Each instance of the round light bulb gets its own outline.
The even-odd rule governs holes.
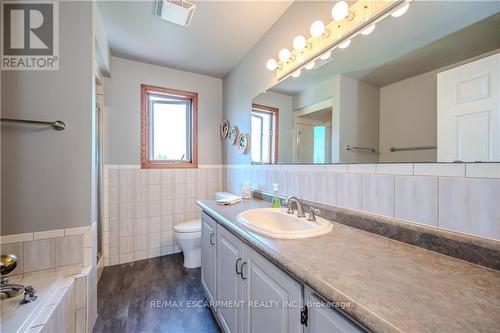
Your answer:
[[[285,48],[281,50],[280,49],[279,55],[279,59],[282,61],[287,61],[291,58],[291,54],[289,50]]]
[[[293,41],[293,45],[294,49],[299,51],[305,48],[307,44],[307,42],[304,36],[300,35],[299,35],[295,37]]]
[[[292,73],[292,75],[294,78],[298,78],[301,74],[301,70],[300,69]]]
[[[373,32],[375,28],[375,24],[374,24],[361,31],[362,36],[363,35],[368,35]]]
[[[275,70],[278,66],[277,62],[276,60],[271,58],[271,59],[268,60],[266,64],[267,69],[271,71]]]
[[[344,49],[348,47],[351,44],[351,40],[349,39],[345,41],[339,45],[339,48]]]
[[[339,21],[343,19],[349,15],[349,7],[346,1],[339,1],[333,6],[331,14],[333,19],[336,21]]]
[[[321,60],[326,60],[330,58],[331,56],[331,51],[328,51],[324,53],[319,57]]]
[[[312,61],[308,63],[303,67],[308,70],[309,70],[313,69],[315,65],[315,61]]]
[[[401,7],[395,11],[391,13],[391,16],[395,17],[399,17],[406,13],[410,5],[408,2],[407,4]]]
[[[325,27],[324,23],[320,20],[318,20],[313,22],[310,28],[310,32],[313,37],[317,37],[321,36],[324,32],[325,31]]]

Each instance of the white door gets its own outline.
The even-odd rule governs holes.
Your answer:
[[[500,53],[499,53],[438,74],[437,79],[438,149],[438,162],[461,161],[500,161],[500,87],[499,83],[500,67]]]

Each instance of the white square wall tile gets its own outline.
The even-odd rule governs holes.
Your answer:
[[[161,233],[159,232],[155,233],[149,233],[148,236],[149,236],[148,241],[149,247],[150,249],[157,248],[161,247]]]
[[[299,189],[300,195],[303,199],[311,201],[316,201],[317,197],[316,180],[316,174],[322,174],[321,172],[309,171],[301,172],[299,178]]]
[[[363,175],[363,211],[393,217],[394,215],[394,175]]]
[[[135,238],[135,251],[140,251],[149,249],[148,248],[148,235],[146,234],[142,234],[140,235],[136,235]]]
[[[434,226],[438,225],[438,177],[413,176],[395,176],[395,217],[401,219]]]
[[[135,261],[147,259],[148,257],[148,250],[143,250],[139,251],[136,251],[134,254],[134,259]]]
[[[159,200],[157,201],[148,201],[148,216],[152,217],[155,216],[161,216],[161,201]]]
[[[117,221],[110,221],[109,224],[109,237],[111,238],[115,238],[120,236],[120,223],[117,219]]]
[[[500,180],[494,179],[450,178],[439,178],[439,227],[475,235],[496,239],[500,239]]]
[[[465,177],[465,163],[414,163],[414,175],[429,176],[457,177]]]
[[[146,218],[140,218],[134,220],[135,229],[135,233],[136,235],[139,234],[147,233],[148,231],[148,219]]]
[[[159,185],[149,185],[148,188],[148,200],[160,200],[161,198],[161,185],[157,184]]]
[[[33,234],[32,232],[30,233],[15,234],[9,235],[5,235],[1,236],[0,241],[1,244],[6,244],[22,242],[29,241],[33,240]]]
[[[360,174],[358,173],[365,174],[375,174],[376,170],[376,165],[374,164],[349,164],[348,167],[348,173],[353,173]]]
[[[23,271],[25,273],[36,271],[45,270],[54,268],[54,239],[45,239],[43,240],[37,240],[33,241],[23,242],[23,262],[24,260]]]
[[[500,163],[467,163],[466,166],[466,177],[483,178],[500,178]]]
[[[92,252],[92,248],[84,248],[83,251],[83,265],[84,267],[88,266],[93,265],[93,261],[95,260],[95,258],[93,259]]]
[[[160,231],[161,229],[161,216],[157,216],[155,217],[150,217],[148,221],[148,232],[151,233],[155,233]]]
[[[33,239],[35,240],[52,238],[61,237],[63,237],[65,233],[64,234],[64,229],[53,229],[55,230],[42,231],[38,232],[34,232],[34,236]]]
[[[134,189],[134,201],[137,202],[143,202],[147,200],[147,191],[148,187],[146,186],[140,185],[142,186],[135,186]]]
[[[134,261],[134,252],[129,253],[121,254],[120,254],[119,258],[120,262],[120,264],[128,263]]]
[[[121,169],[119,173],[120,173],[120,180],[119,182],[120,186],[132,186],[134,185],[133,181],[134,177],[134,170],[130,169]]]
[[[174,232],[171,230],[169,231],[162,231],[162,236],[161,243],[162,247],[166,246],[173,245]]]
[[[379,174],[400,175],[413,175],[413,170],[414,166],[413,163],[385,163],[381,164],[377,164],[376,167],[376,173]]]
[[[148,177],[147,170],[145,169],[141,169],[139,170],[134,170],[134,185],[137,186],[143,186],[148,184]]]
[[[120,240],[120,254],[132,252],[134,251],[134,236],[128,236],[126,237],[121,237]]]
[[[347,173],[348,171],[348,165],[346,164],[328,164],[330,165],[325,165],[325,170],[326,172],[341,173]]]
[[[336,173],[329,172],[325,172],[317,175],[316,182],[317,196],[316,200],[321,203],[332,205],[336,205],[338,197],[338,179],[339,175]]]
[[[55,240],[55,267],[66,266],[71,265],[82,264],[82,250],[83,246],[82,241],[82,235],[74,235],[57,238]]]
[[[363,175],[351,174],[338,174],[338,198],[337,205],[343,207],[361,210],[363,205]]]
[[[161,229],[163,231],[172,230],[173,228],[173,215],[169,215],[167,216],[162,216]]]
[[[151,185],[157,185],[161,184],[161,170],[157,169],[146,169],[145,171],[147,172],[148,176],[148,184]]]
[[[135,202],[134,205],[134,217],[136,218],[140,218],[147,217],[148,213],[148,203],[147,201],[144,201],[140,202]]]
[[[162,255],[162,248],[160,247],[156,248],[149,249],[148,253],[148,257],[151,258],[158,257]]]
[[[134,224],[133,219],[127,219],[125,220],[120,220],[120,237],[129,236],[134,234]]]
[[[87,276],[81,276],[75,279],[75,307],[78,309],[83,308],[86,306],[87,290]]]
[[[119,253],[120,238],[111,238],[109,244],[109,252],[110,256],[116,255],[120,254]]]
[[[129,202],[127,203],[122,203],[120,204],[119,217],[121,219],[129,219],[134,217],[134,203]]]

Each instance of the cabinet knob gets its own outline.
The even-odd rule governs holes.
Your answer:
[[[212,232],[211,234],[210,232],[209,241],[211,245],[215,245],[215,240],[214,242],[213,236],[216,234]]]

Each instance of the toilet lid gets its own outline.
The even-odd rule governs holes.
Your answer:
[[[194,220],[192,221],[186,222],[175,225],[174,228],[175,231],[181,233],[200,232],[201,230],[201,220]]]

